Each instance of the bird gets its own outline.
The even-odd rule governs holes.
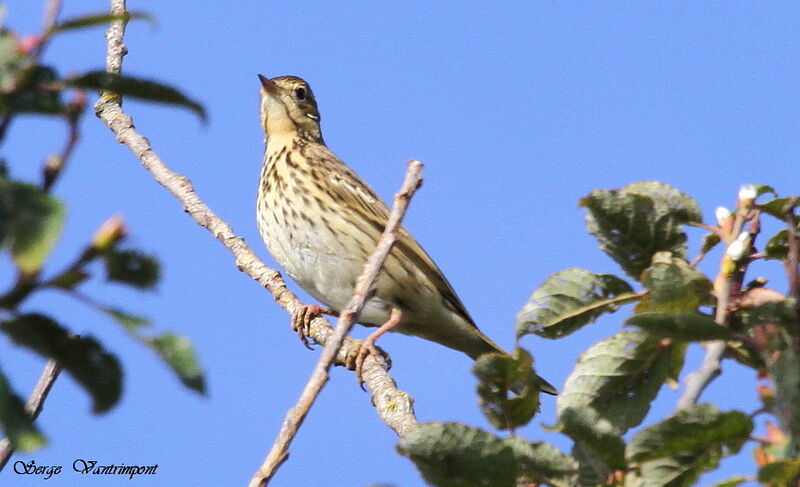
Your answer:
[[[296,331],[317,314],[325,312],[333,314],[343,309],[350,297],[365,262],[374,249],[384,230],[390,210],[373,189],[327,147],[321,132],[321,117],[312,89],[306,81],[296,76],[278,76],[270,79],[260,74],[260,116],[265,135],[265,148],[257,194],[256,217],[259,233],[274,259],[297,284],[326,307],[305,304],[294,313],[292,323]],[[401,227],[378,279],[375,293],[367,301],[357,321],[363,325],[380,327],[366,340],[377,339],[378,333],[388,329],[404,334],[418,336],[464,353],[473,359],[489,353],[506,354],[503,349],[480,331],[443,273],[406,228]],[[556,394],[556,388],[540,377],[540,391]]]

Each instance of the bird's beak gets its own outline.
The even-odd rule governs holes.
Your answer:
[[[272,95],[276,95],[278,91],[276,86],[274,82],[261,74],[258,74],[259,79],[263,87],[268,94]]]

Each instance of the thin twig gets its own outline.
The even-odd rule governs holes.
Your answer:
[[[264,487],[273,476],[278,468],[288,457],[290,444],[311,407],[329,378],[328,372],[337,353],[347,335],[360,314],[368,298],[374,291],[381,269],[396,239],[396,234],[411,197],[421,183],[422,162],[414,160],[409,161],[404,182],[394,199],[394,204],[383,233],[375,249],[366,262],[349,301],[341,312],[332,337],[326,345],[314,369],[295,406],[288,410],[273,446],[259,469],[253,476],[249,484],[250,487]]]
[[[45,401],[53,384],[61,371],[61,366],[54,360],[49,360],[46,364],[37,382],[26,403],[25,409],[32,421],[36,419],[42,410]],[[14,451],[8,438],[0,441],[0,471],[2,471]]]
[[[685,386],[676,404],[675,411],[686,408],[696,403],[702,393],[709,384],[721,374],[721,362],[727,345],[725,341],[713,341],[706,344],[704,357],[698,369],[688,374],[684,381]],[[731,262],[727,254],[723,253],[719,273],[715,281],[714,288],[717,299],[715,314],[715,321],[721,326],[728,326],[730,300],[732,292],[736,293],[740,292],[746,266],[749,261],[746,257],[737,265],[735,271],[728,270],[726,262]],[[758,213],[749,211],[745,208],[740,208],[735,218],[733,229],[727,241],[724,237],[722,241],[726,245],[737,239],[742,230],[744,223],[750,219],[758,220]],[[752,238],[754,239],[758,231],[757,222],[751,222]]]
[[[168,168],[152,148],[148,140],[134,129],[131,117],[122,111],[118,97],[110,93],[103,93],[95,106],[96,114],[116,136],[118,141],[126,145],[155,180],[181,201],[183,208],[197,223],[205,228],[233,254],[237,268],[251,277],[268,290],[279,305],[291,314],[301,304],[297,297],[289,290],[280,274],[263,263],[241,237],[237,236],[229,225],[215,214],[197,195],[188,179]],[[371,398],[382,421],[402,437],[416,425],[409,395],[397,389],[396,384],[379,361],[368,356],[364,363],[362,377],[371,392]],[[113,21],[106,33],[107,47],[106,71],[119,74],[126,48],[123,43],[124,21]],[[334,333],[325,317],[317,317],[311,322],[310,335],[315,342],[325,345]],[[334,362],[341,365],[352,363],[352,356],[358,352],[360,340],[346,339]],[[112,13],[120,15],[126,13],[124,0],[111,0]]]

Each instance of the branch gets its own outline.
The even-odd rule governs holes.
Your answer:
[[[696,403],[703,390],[717,377],[721,374],[721,362],[727,345],[725,341],[712,341],[707,344],[704,357],[698,369],[688,374],[684,380],[685,386],[676,404],[675,411],[686,408]],[[714,289],[717,299],[715,314],[715,321],[721,326],[728,326],[730,298],[732,294],[736,294],[740,292],[746,268],[749,262],[747,256],[735,261],[728,255],[727,246],[721,260],[720,269],[714,284]],[[753,201],[745,201],[740,198],[738,202],[739,208],[735,217],[733,229],[730,236],[723,235],[722,241],[727,245],[737,240],[742,231],[745,222],[750,221],[751,225],[750,230],[751,238],[755,239],[759,229],[758,219],[760,214],[749,210]],[[752,252],[748,249],[748,255]]]
[[[396,239],[396,234],[411,197],[421,183],[422,162],[411,160],[408,165],[404,182],[394,199],[394,204],[383,233],[375,249],[365,263],[361,274],[356,282],[352,296],[342,311],[331,338],[326,345],[296,405],[288,410],[273,446],[259,469],[253,476],[250,482],[249,487],[262,487],[266,485],[279,467],[289,456],[288,448],[311,407],[329,378],[328,372],[339,348],[363,309],[366,301],[374,292],[380,272]]]
[[[131,117],[121,110],[119,96],[104,91],[95,106],[96,114],[116,136],[118,141],[126,145],[155,180],[181,201],[184,211],[190,215],[194,221],[205,228],[234,255],[237,268],[251,277],[268,290],[279,305],[291,314],[301,304],[297,297],[289,290],[280,274],[263,263],[241,237],[237,236],[229,225],[215,214],[197,195],[188,179],[168,168],[151,147],[148,140],[135,131]],[[370,390],[372,400],[382,421],[402,437],[416,424],[409,395],[396,389],[396,383],[377,360],[369,356],[364,363],[362,377]],[[106,72],[119,73],[126,48],[122,41],[125,25],[123,21],[113,21],[106,33],[107,47]],[[310,324],[310,337],[324,346],[334,333],[325,317],[317,317]],[[352,357],[358,352],[360,341],[347,338],[336,355],[335,364],[342,365],[352,363]],[[126,12],[124,0],[111,0],[112,13],[120,15]]]
[[[32,420],[36,419],[42,410],[44,402],[52,386],[62,369],[60,365],[54,360],[49,360],[45,366],[36,385],[30,395],[26,403],[25,409]],[[2,471],[14,451],[8,438],[0,440],[0,471]]]

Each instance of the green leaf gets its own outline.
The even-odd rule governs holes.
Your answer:
[[[716,323],[711,317],[698,313],[683,312],[679,313],[666,313],[648,312],[636,314],[627,319],[625,324],[636,326],[648,332],[654,336],[665,337],[686,342],[697,341],[726,340],[731,338],[732,333],[730,329]]]
[[[120,96],[127,96],[143,100],[175,105],[190,109],[198,115],[203,122],[207,121],[205,109],[197,102],[189,98],[173,87],[149,80],[114,74],[101,71],[93,71],[80,76],[74,77],[64,80],[67,85],[80,88],[101,90],[113,92]]]
[[[617,333],[595,344],[582,353],[557,399],[558,414],[569,408],[591,407],[612,424],[618,434],[622,434],[629,428],[639,424],[643,419],[662,384],[667,380],[676,360],[675,353],[682,353],[686,348],[664,343],[660,339],[640,330],[631,330]]]
[[[784,217],[783,212],[787,205],[790,204],[792,209],[796,207],[799,202],[800,202],[795,195],[794,197],[787,197],[775,198],[765,203],[758,205],[762,212],[766,213],[776,218],[783,220]]]
[[[151,289],[158,283],[160,276],[160,266],[157,260],[152,256],[144,254],[136,250],[126,249],[128,250],[110,249],[102,255],[106,265],[107,277],[109,280],[127,284],[143,289]]]
[[[715,247],[721,240],[720,236],[717,233],[709,232],[703,236],[700,251],[702,253],[707,253]]]
[[[624,470],[627,466],[625,459],[625,443],[621,436],[617,434],[614,427],[589,406],[581,409],[569,407],[559,412],[559,428],[577,444],[588,450],[608,468],[616,470]]]
[[[150,324],[149,320],[143,316],[132,314],[118,308],[106,307],[108,308],[101,308],[102,311],[106,313],[119,323],[125,327],[128,332],[135,333],[140,327],[149,326]]]
[[[123,21],[127,22],[132,19],[141,19],[154,23],[154,19],[150,14],[142,12],[127,12],[119,15],[107,13],[92,14],[71,18],[57,24],[50,29],[51,34],[88,27],[107,24],[113,21]]]
[[[800,458],[796,458],[789,460],[780,460],[763,466],[759,469],[758,476],[758,482],[776,487],[789,487],[796,484],[795,483],[800,474]]]
[[[679,257],[685,257],[687,235],[680,230],[683,223],[701,221],[701,212],[693,198],[664,183],[653,181],[644,181],[630,184],[619,190],[594,190],[578,203],[587,208],[586,223],[587,229],[598,241],[602,250],[618,263],[629,276],[638,279],[641,272],[650,265],[652,255],[658,251],[668,251]]]
[[[730,477],[721,481],[715,483],[710,487],[736,487],[748,481],[748,478],[742,475],[734,475]]]
[[[531,295],[516,317],[516,331],[518,338],[530,332],[548,338],[556,338],[570,334],[585,325],[594,321],[602,314],[616,311],[619,305],[632,301],[638,297],[627,282],[611,274],[596,274],[580,268],[569,268],[550,275]]]
[[[190,341],[184,337],[176,334],[166,333],[159,336],[151,338],[144,339],[172,369],[177,375],[183,384],[192,389],[202,394],[205,394],[205,383],[203,373],[196,356],[195,351]]]
[[[10,248],[15,264],[25,273],[32,274],[39,270],[52,249],[61,231],[65,211],[61,201],[43,192],[33,185],[14,182],[0,177],[0,246]]]
[[[115,356],[105,351],[101,345],[92,337],[82,337],[71,334],[50,318],[39,314],[20,315],[14,319],[0,323],[0,329],[7,334],[14,343],[28,348],[45,357],[58,361],[64,368],[92,397],[94,413],[106,412],[118,402],[122,391],[122,369]]]
[[[495,428],[512,430],[528,423],[539,409],[539,388],[537,376],[533,369],[533,360],[530,354],[522,348],[515,348],[513,356],[504,354],[487,354],[477,358],[472,371],[479,380],[477,388],[480,406],[484,414]],[[518,395],[509,395],[512,390],[518,392]]]
[[[421,423],[408,435],[400,440],[397,446],[398,451],[412,460],[427,483],[440,487],[515,486],[518,479],[526,479],[532,482],[544,483],[558,487],[570,487],[575,485],[577,466],[574,459],[562,453],[547,443],[529,443],[517,436],[501,438],[480,429],[456,423]]]
[[[13,390],[4,374],[0,370],[0,426],[14,449],[26,452],[36,450],[47,442],[33,422],[26,410],[24,402]]]
[[[777,197],[777,193],[775,192],[774,188],[768,185],[764,184],[753,184],[749,186],[752,186],[756,191],[757,197],[765,194],[769,193]]]
[[[677,454],[671,457],[645,462],[638,471],[630,471],[625,480],[625,487],[692,487],[703,472],[716,468],[719,464],[720,454],[716,450],[697,454],[693,452]]]
[[[764,250],[768,259],[774,259],[783,260],[787,258],[789,253],[789,240],[788,242],[789,233],[787,228],[783,228],[770,237],[765,246]],[[800,226],[798,226],[795,231],[800,231]]]
[[[703,273],[693,268],[683,259],[674,257],[668,252],[657,252],[653,257],[651,266],[642,272],[641,279],[642,283],[649,292],[637,305],[635,309],[637,313],[646,312],[671,312],[694,311],[701,304],[709,304],[713,302],[711,292],[713,285]]]
[[[720,412],[713,404],[696,404],[677,412],[663,420],[638,431],[629,442],[626,453],[629,460],[635,462],[642,462],[669,457],[681,453],[724,448],[733,453],[738,452],[744,442],[748,440],[753,428],[752,422],[748,416],[738,411]]]
[[[791,347],[792,340],[785,335],[785,347],[782,351],[774,348],[770,352],[765,350],[765,360],[769,375],[775,386],[775,400],[771,412],[779,419],[782,429],[790,433],[795,448],[800,447],[800,354]]]

